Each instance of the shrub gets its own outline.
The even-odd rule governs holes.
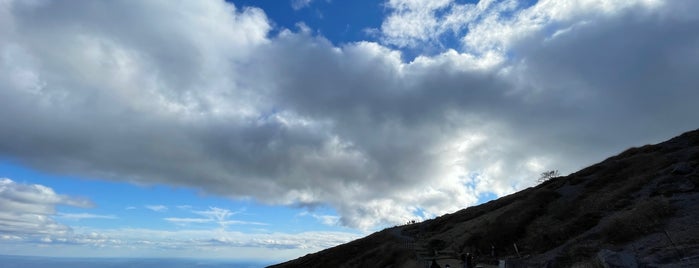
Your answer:
[[[549,171],[548,171],[541,173],[541,175],[538,181],[539,183],[544,182],[549,180],[553,178],[555,178],[559,176],[559,171],[557,170],[551,170]]]
[[[447,242],[443,240],[437,239],[433,239],[428,242],[428,248],[431,250],[441,250],[443,249],[447,246]]]
[[[667,200],[659,198],[655,198],[644,201],[631,210],[620,212],[612,217],[606,227],[602,229],[601,234],[608,243],[618,244],[630,241],[642,235],[653,232],[657,227],[663,223],[666,218],[674,214],[674,210]]]
[[[593,258],[598,250],[598,248],[594,245],[583,245],[575,244],[568,247],[563,250],[556,256],[555,261],[555,267],[573,267],[577,263],[590,263]]]

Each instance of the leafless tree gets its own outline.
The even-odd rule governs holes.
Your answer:
[[[555,178],[559,176],[559,171],[557,170],[552,170],[544,172],[543,172],[538,180],[539,183],[544,182],[553,178]]]

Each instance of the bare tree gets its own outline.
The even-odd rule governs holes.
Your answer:
[[[544,172],[543,172],[538,180],[539,183],[544,182],[553,178],[555,178],[559,176],[559,171],[557,170],[552,170]]]

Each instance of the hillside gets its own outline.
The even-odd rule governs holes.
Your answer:
[[[271,267],[424,267],[427,262],[436,259],[443,266],[460,267],[459,255],[468,252],[475,254],[477,262],[485,266],[498,264],[498,260],[506,260],[511,267],[597,267],[618,265],[625,267],[637,265],[651,267],[660,266],[699,267],[699,149],[699,130],[695,130],[659,144],[633,148],[570,175],[551,179],[541,184],[478,206],[471,207],[424,222],[389,228],[360,239]]]

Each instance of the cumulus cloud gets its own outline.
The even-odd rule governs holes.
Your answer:
[[[3,236],[3,240],[26,239],[32,240],[43,239],[56,235],[64,235],[72,231],[69,227],[59,223],[54,220],[56,213],[55,207],[58,205],[64,205],[80,207],[89,207],[93,205],[87,200],[77,199],[68,196],[57,194],[50,188],[42,185],[18,183],[8,178],[0,178],[0,232]]]
[[[459,38],[465,51],[470,53],[507,52],[511,45],[525,38],[540,34],[557,34],[569,30],[577,24],[582,24],[595,20],[617,16],[624,11],[639,12],[646,10],[656,10],[666,1],[660,0],[638,0],[626,1],[592,0],[570,1],[541,0],[527,7],[527,1],[509,0],[498,1],[490,0],[482,0],[475,3],[459,3],[453,0],[430,1],[426,0],[391,0],[386,2],[389,12],[380,29],[382,43],[399,47],[423,47],[428,46],[453,47],[453,45],[442,41],[448,37]]]
[[[446,213],[475,203],[481,194],[491,192],[500,196],[533,184],[541,171],[552,168],[568,173],[630,146],[659,141],[697,126],[697,76],[691,72],[699,67],[697,28],[699,6],[691,1],[591,1],[541,1],[526,7],[515,1],[484,1],[467,6],[452,1],[386,1],[390,13],[382,25],[380,43],[360,42],[336,45],[320,36],[286,30],[270,36],[270,22],[260,8],[240,9],[225,1],[159,2],[105,2],[81,4],[68,1],[4,2],[0,6],[0,90],[0,155],[43,170],[144,184],[160,183],[188,187],[233,198],[250,197],[266,203],[311,207],[329,203],[339,214],[338,223],[363,229]],[[428,43],[442,46],[440,38],[451,33],[462,43],[432,56],[419,56],[407,63],[398,48]]]
[[[441,32],[442,23],[438,20],[437,12],[442,10],[449,9],[452,4],[453,0],[390,0],[385,3],[386,7],[391,10],[391,14],[384,20],[381,26],[381,31],[385,42],[402,47],[412,47],[424,42],[436,40]]]

